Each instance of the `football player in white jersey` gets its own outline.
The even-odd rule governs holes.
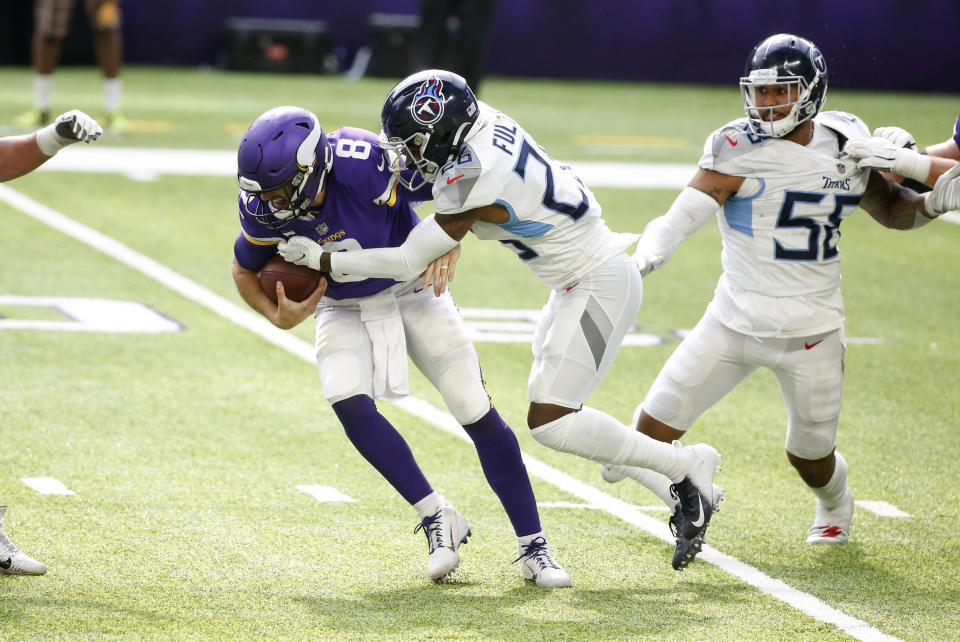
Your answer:
[[[471,230],[480,238],[496,240],[517,254],[550,289],[550,297],[540,316],[533,344],[534,360],[529,379],[528,424],[535,439],[546,446],[604,463],[651,468],[668,478],[681,504],[673,519],[678,535],[673,567],[684,568],[697,553],[720,493],[712,484],[721,456],[709,445],[664,444],[629,428],[604,412],[582,405],[604,378],[639,309],[642,296],[641,274],[625,250],[636,241],[636,235],[614,234],[606,225],[595,197],[569,166],[552,159],[514,119],[479,101],[461,76],[431,69],[402,80],[388,95],[382,112],[383,148],[394,151],[393,170],[413,190],[425,181],[432,183],[437,213],[417,225],[400,247],[328,253],[311,240],[295,237],[279,246],[285,259],[321,270],[376,277],[392,277],[418,272],[455,245]]]
[[[47,161],[65,146],[82,141],[88,143],[96,140],[102,135],[102,129],[92,117],[78,110],[73,110],[60,115],[50,124],[36,132],[25,135],[0,138],[0,182],[15,179],[32,171]],[[34,559],[19,549],[0,528],[0,567],[0,574],[41,575],[47,572],[46,565]],[[8,506],[0,505],[0,527],[6,510]]]
[[[767,38],[752,50],[740,83],[746,117],[726,124],[708,137],[696,174],[665,215],[652,220],[645,228],[634,257],[644,274],[666,262],[680,244],[716,215],[723,240],[722,275],[704,316],[667,361],[635,415],[638,431],[664,441],[679,439],[704,411],[716,403],[758,367],[774,371],[789,416],[785,446],[789,460],[817,498],[816,514],[807,543],[842,543],[848,540],[854,503],[847,481],[847,463],[834,449],[842,391],[845,343],[843,331],[844,309],[840,291],[839,225],[860,206],[882,225],[897,229],[916,228],[960,204],[960,180],[955,169],[942,176],[931,193],[923,196],[892,182],[842,153],[846,140],[870,136],[865,123],[852,114],[821,110],[827,89],[827,68],[821,52],[808,40],[786,33]],[[605,467],[602,472],[609,482],[631,476],[658,493],[670,506],[669,481],[651,472],[621,467]]]

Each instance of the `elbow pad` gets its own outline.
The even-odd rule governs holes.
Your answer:
[[[719,207],[717,201],[705,193],[688,186],[683,189],[666,213],[648,223],[644,230],[638,245],[651,255],[663,257],[663,264],[671,257],[679,245],[691,236],[715,215]]]
[[[434,216],[430,216],[414,227],[402,245],[396,247],[367,249],[353,251],[335,252],[330,255],[331,271],[336,273],[373,278],[389,278],[400,281],[405,281],[423,272],[432,260],[436,259],[455,247],[459,243],[445,232],[436,221]]]

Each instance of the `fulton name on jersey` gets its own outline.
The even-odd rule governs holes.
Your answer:
[[[496,203],[508,210],[510,220],[502,225],[476,221],[471,229],[479,238],[497,240],[512,250],[552,289],[565,288],[636,241],[637,235],[613,234],[601,217],[601,208],[595,197],[569,166],[551,158],[521,126],[504,114],[481,102],[479,119],[456,159],[442,168],[434,187],[437,215],[452,214]]]

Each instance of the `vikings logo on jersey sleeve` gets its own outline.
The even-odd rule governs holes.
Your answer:
[[[411,110],[414,120],[423,125],[432,125],[440,120],[444,112],[443,82],[434,76],[432,76],[421,85],[414,97]]]

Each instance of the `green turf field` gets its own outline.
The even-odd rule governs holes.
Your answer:
[[[960,478],[955,377],[960,368],[958,225],[938,221],[916,232],[889,232],[860,211],[843,224],[848,348],[839,444],[850,465],[850,483],[857,499],[889,503],[910,516],[885,517],[858,506],[850,544],[827,548],[804,545],[815,502],[783,454],[785,413],[772,374],[760,371],[701,419],[686,441],[710,441],[725,455],[719,481],[728,494],[706,538],[716,552],[679,574],[670,568],[671,547],[610,506],[657,507],[659,499],[630,481],[606,485],[597,465],[544,448],[525,429],[529,344],[478,343],[490,394],[537,470],[557,470],[588,485],[587,491],[542,474],[533,478],[545,531],[575,583],[571,590],[546,591],[524,583],[515,565],[515,538],[470,445],[396,405],[380,406],[407,439],[430,481],[470,519],[474,534],[450,583],[432,584],[426,577],[426,547],[412,511],[351,447],[321,393],[315,365],[237,323],[246,319],[228,271],[236,232],[235,184],[229,177],[161,176],[150,182],[115,173],[37,172],[3,186],[46,208],[126,245],[140,270],[1,201],[0,296],[98,298],[142,303],[181,329],[159,333],[0,328],[0,503],[10,506],[3,528],[15,543],[51,568],[45,577],[0,577],[0,639],[662,639],[707,640],[958,639],[960,591]],[[519,119],[555,157],[567,160],[696,163],[704,137],[742,112],[734,76],[723,88],[490,78],[481,97]],[[102,147],[233,150],[245,125],[267,108],[294,102],[316,110],[327,129],[350,125],[376,129],[381,101],[393,82],[132,68],[125,71],[125,111],[136,131],[95,143]],[[719,233],[710,225],[682,247],[667,267],[649,277],[638,327],[665,340],[659,347],[627,347],[590,403],[627,421],[677,342],[672,331],[692,327],[709,301],[719,272]],[[523,265],[499,246],[468,239],[452,290],[463,308],[538,309],[548,292]],[[902,124],[925,145],[948,138],[960,96],[843,92],[843,78],[833,78],[827,108],[856,112],[871,126]],[[595,189],[612,229],[633,232],[667,208],[676,189]],[[96,71],[66,68],[56,73],[54,110],[78,107],[98,116],[102,100]],[[27,70],[0,69],[0,125],[30,107],[31,77]],[[26,306],[0,301],[2,318],[63,322],[70,318],[41,300]],[[54,477],[76,494],[44,496],[21,480]],[[354,502],[319,502],[297,486],[332,486]],[[442,408],[439,395],[415,373],[413,396]],[[156,279],[162,266],[185,278],[179,291]],[[290,333],[306,347],[314,332],[306,322]],[[666,512],[642,508],[638,512],[665,523]],[[740,562],[754,582],[729,572]],[[186,297],[183,283],[202,287]]]

